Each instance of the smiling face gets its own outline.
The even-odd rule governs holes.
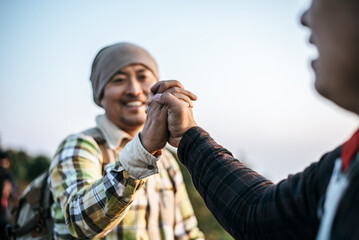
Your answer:
[[[132,64],[134,65],[129,65],[122,68],[116,73],[106,85],[104,89],[103,96],[101,100],[101,106],[105,109],[105,113],[108,119],[121,129],[133,136],[141,129],[146,119],[145,108],[147,97],[150,91],[150,87],[157,82],[157,80],[153,73],[147,68],[140,64]]]
[[[313,0],[310,8],[302,15],[302,24],[310,28],[312,33],[309,41],[317,47],[319,55],[318,59],[314,60],[312,64],[316,77],[315,84],[316,90],[323,96],[331,100],[342,107],[354,112],[359,113],[359,1],[351,0]]]

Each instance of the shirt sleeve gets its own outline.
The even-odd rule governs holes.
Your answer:
[[[314,239],[316,234],[319,223],[317,212],[321,189],[318,183],[320,178],[327,178],[318,168],[319,163],[314,163],[303,172],[291,176],[277,184],[274,184],[256,172],[248,168],[238,160],[227,150],[215,142],[205,130],[195,127],[188,130],[183,136],[179,145],[178,152],[179,159],[188,169],[192,177],[194,185],[204,200],[207,206],[222,226],[236,239]]]
[[[123,219],[133,199],[136,192],[145,182],[146,178],[137,179],[130,174],[122,165],[120,161],[107,164],[103,172],[103,158],[99,147],[92,137],[80,134],[70,136],[61,143],[55,155],[50,167],[50,180],[51,188],[55,200],[61,207],[68,230],[74,237],[82,239],[87,238],[96,238],[104,236]],[[148,156],[142,152],[137,155],[130,154],[127,148],[131,150],[135,148],[131,143],[138,144],[136,141],[130,141],[123,150],[128,154],[123,154],[122,158],[125,163],[130,157],[142,163],[147,162],[154,164],[152,155]]]
[[[198,227],[198,222],[193,210],[193,208],[191,203],[184,183],[182,174],[177,162],[170,152],[164,150],[163,157],[167,159],[171,167],[166,167],[169,172],[169,175],[174,186],[175,202],[175,222],[174,229],[175,239],[180,240],[188,240],[186,239],[197,240],[204,239],[204,235]]]
[[[130,142],[126,146],[119,156],[119,160],[122,165],[126,171],[130,174],[130,176],[136,179],[141,179],[152,175],[158,173],[158,170],[156,162],[158,161],[159,157],[157,158],[150,154],[143,146],[141,142],[138,133],[135,138]]]

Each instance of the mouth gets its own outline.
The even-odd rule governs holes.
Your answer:
[[[144,105],[146,103],[144,103],[140,101],[128,101],[130,102],[126,102],[125,105],[127,107],[140,107]]]
[[[313,59],[311,66],[312,64],[312,68],[313,67],[315,63],[319,58],[319,53],[318,48],[316,44],[315,37],[314,39],[313,35],[310,35],[309,39],[308,43],[309,41],[310,51],[310,58]]]
[[[132,113],[136,113],[136,114],[140,112],[144,112],[145,110],[145,108],[146,102],[138,100],[128,100],[130,101],[125,101],[122,103],[125,108],[126,109]]]
[[[318,62],[318,59],[315,59],[311,61],[311,66],[313,70],[316,70]]]
[[[313,45],[315,45],[315,43],[313,35],[310,35],[309,39],[309,43]]]

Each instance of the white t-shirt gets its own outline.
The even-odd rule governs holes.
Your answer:
[[[317,235],[316,240],[329,240],[335,214],[337,209],[338,204],[344,192],[348,186],[348,181],[347,174],[343,174],[341,167],[341,160],[342,159],[338,158],[335,163],[333,171],[326,193],[325,201],[324,206],[324,213],[321,220],[319,230]]]

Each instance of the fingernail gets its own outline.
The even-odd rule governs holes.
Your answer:
[[[152,98],[156,101],[159,101],[162,95],[163,94],[157,94]]]

